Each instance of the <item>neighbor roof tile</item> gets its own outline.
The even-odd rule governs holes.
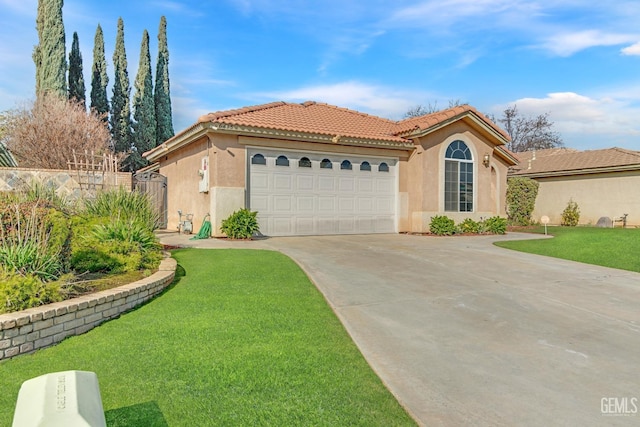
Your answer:
[[[617,167],[640,165],[640,152],[615,147],[606,149],[582,151],[565,148],[557,148],[516,153],[521,160],[521,163],[511,171],[511,175],[522,175],[547,174],[556,172],[561,175],[564,172],[574,172],[582,170],[588,170]]]

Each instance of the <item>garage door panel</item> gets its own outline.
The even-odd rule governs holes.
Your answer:
[[[298,175],[294,178],[296,178],[296,190],[303,191],[313,191],[314,187],[314,176],[312,175]]]
[[[300,235],[308,235],[315,234],[314,225],[315,221],[313,216],[303,217],[305,216],[297,216],[293,218],[295,226],[295,234]]]
[[[273,175],[273,189],[276,191],[291,191],[293,187],[292,183],[293,177],[292,175],[278,173]]]
[[[272,225],[273,233],[271,234],[278,235],[293,235],[292,221],[291,217],[278,216],[272,218]]]
[[[338,209],[341,214],[347,213],[351,213],[355,211],[355,200],[351,197],[339,197],[338,202]]]
[[[372,193],[374,189],[374,184],[373,180],[369,177],[359,177],[358,184],[358,191],[362,193]]]
[[[296,206],[296,210],[302,213],[313,214],[315,210],[314,205],[314,201],[315,197],[312,195],[299,195],[295,197]]]
[[[273,203],[272,211],[276,213],[288,213],[288,214],[292,213],[292,196],[286,195],[275,195],[272,197]]]
[[[349,192],[351,193],[355,191],[355,179],[352,177],[339,177],[338,179],[339,184],[338,188],[340,192]]]
[[[318,176],[318,191],[323,192],[323,191],[327,192],[335,192],[335,178],[332,176]]]
[[[249,159],[258,152],[267,158],[266,165],[248,164],[249,207],[258,213],[258,219],[262,233],[266,235],[302,235],[394,232],[396,219],[397,179],[397,160],[389,159],[383,161],[389,165],[389,172],[379,172],[377,166],[380,162],[358,156],[341,156],[353,163],[353,170],[340,170],[340,162],[330,154],[281,152],[277,150],[249,148]],[[290,167],[275,166],[275,158],[283,154],[290,159]],[[334,169],[321,169],[318,164],[327,157],[333,161]],[[297,166],[300,157],[310,158],[313,168]],[[358,166],[367,160],[372,166],[371,171],[361,171]]]
[[[332,213],[336,211],[336,196],[318,196],[318,210],[320,213],[325,212],[325,213],[329,212]]]
[[[346,217],[338,217],[338,233],[343,234],[351,234],[356,232],[355,222],[356,218],[352,216]]]

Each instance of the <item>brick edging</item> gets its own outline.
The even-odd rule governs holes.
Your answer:
[[[63,301],[15,312],[0,315],[0,360],[13,357],[57,344],[67,337],[84,333],[106,321],[112,319],[152,298],[163,290],[173,281],[177,264],[176,259],[165,257],[161,262],[157,272],[148,277],[126,285]]]

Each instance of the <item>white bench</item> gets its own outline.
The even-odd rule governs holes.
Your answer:
[[[20,388],[13,421],[13,427],[59,427],[73,427],[77,426],[90,427],[106,427],[106,423],[100,393],[97,376],[94,372],[80,371],[64,371],[44,375],[25,381]]]

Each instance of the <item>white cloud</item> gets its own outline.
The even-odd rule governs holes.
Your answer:
[[[425,103],[425,101],[435,97],[424,92],[404,90],[381,86],[368,84],[356,81],[348,81],[334,84],[309,86],[291,90],[264,93],[253,95],[259,97],[293,102],[316,101],[354,109],[392,119],[398,119],[413,106]]]
[[[634,56],[640,56],[640,42],[638,42],[625,48],[621,49],[621,53],[625,55]]]
[[[609,33],[598,30],[586,30],[574,32],[559,33],[546,38],[540,46],[541,47],[559,56],[570,56],[582,50],[593,47],[604,46],[612,46],[624,44],[637,40],[638,36],[631,34],[623,34]]]
[[[639,150],[640,123],[637,119],[640,115],[640,107],[632,103],[630,99],[619,98],[608,94],[597,97],[591,97],[571,92],[549,93],[545,98],[523,98],[515,100],[508,105],[517,105],[518,111],[524,116],[535,116],[548,113],[550,120],[554,123],[553,128],[560,133],[568,146],[581,149],[590,148],[604,148],[616,145]],[[495,106],[493,110],[498,117],[507,105]]]

